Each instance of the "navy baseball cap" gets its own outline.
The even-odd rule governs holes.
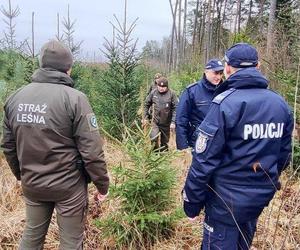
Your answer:
[[[216,59],[213,59],[209,60],[205,66],[205,69],[210,69],[214,71],[220,71],[224,70],[224,67],[221,61],[222,60]]]
[[[237,43],[230,48],[225,52],[225,56],[224,58],[227,64],[233,67],[238,68],[254,67],[257,66],[258,62],[258,53],[257,51],[254,47],[247,43]]]

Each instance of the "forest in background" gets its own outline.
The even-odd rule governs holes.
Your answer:
[[[146,92],[156,72],[161,72],[168,77],[171,87],[179,95],[185,87],[201,78],[203,66],[208,59],[217,57],[222,59],[226,49],[237,42],[247,42],[255,46],[259,52],[263,72],[270,80],[270,88],[282,94],[293,108],[297,123],[299,123],[299,98],[298,93],[300,58],[300,2],[295,0],[233,0],[169,0],[173,21],[172,29],[169,36],[160,41],[147,41],[141,52],[137,50],[137,40],[132,39],[138,20],[127,23],[127,5],[131,2],[124,0],[124,17],[115,17],[112,23],[113,40],[106,40],[101,52],[107,58],[105,63],[89,63],[76,60],[71,75],[75,82],[75,87],[84,92],[89,98],[109,145],[108,154],[120,154],[120,162],[111,159],[114,184],[111,201],[104,205],[106,220],[96,222],[96,227],[108,230],[107,244],[135,249],[142,246],[148,249],[158,240],[158,245],[164,244],[162,239],[169,239],[172,243],[172,235],[179,236],[184,245],[191,246],[199,241],[198,236],[199,230],[183,223],[188,229],[183,229],[179,224],[184,219],[178,198],[179,189],[178,184],[182,183],[190,157],[171,150],[165,157],[158,158],[150,149],[147,133],[140,128],[141,110]],[[284,181],[284,188],[262,220],[258,232],[266,235],[267,243],[260,234],[254,244],[259,249],[269,249],[273,246],[277,249],[295,249],[300,243],[299,212],[299,196],[300,184],[299,177],[300,153],[299,136],[295,130],[293,161]],[[19,41],[15,34],[17,29],[22,25],[18,23],[18,16],[21,10],[13,4],[13,0],[8,0],[1,7],[1,16],[6,24],[6,28],[0,37],[0,101],[1,121],[4,101],[13,91],[30,82],[32,73],[38,66],[38,53],[35,47],[34,20],[34,13],[32,13],[32,33],[29,40]],[[77,25],[69,11],[66,17],[57,16],[57,30],[56,39],[64,42],[72,51],[74,58],[78,58],[82,41],[76,41],[74,34]],[[8,205],[9,201],[17,199],[12,177],[6,172],[1,172],[2,183],[8,187],[0,190],[0,204],[5,214],[13,213],[15,208]],[[2,236],[1,245],[6,246],[16,243],[15,236]],[[166,180],[166,185],[153,192],[162,180]],[[118,214],[111,206],[112,201],[118,204]],[[102,237],[102,230],[98,231],[90,224],[92,234],[93,230]],[[129,197],[121,190],[130,190],[134,196]],[[91,217],[100,212],[94,206]],[[127,217],[123,215],[130,206],[131,212]],[[89,244],[93,244],[91,238],[87,237]],[[143,197],[144,192],[149,192],[149,196]],[[131,172],[132,166],[139,171]],[[145,182],[145,172],[149,178]],[[57,243],[57,235],[52,238]],[[143,209],[135,210],[139,205]],[[133,176],[136,181],[127,177]],[[190,239],[184,232],[191,235]],[[160,206],[156,200],[161,200]],[[133,199],[140,196],[140,200]]]

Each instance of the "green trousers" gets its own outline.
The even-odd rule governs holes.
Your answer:
[[[78,250],[83,249],[83,243],[84,227],[86,219],[88,202],[87,201],[87,190],[82,190],[66,200],[53,202],[37,201],[32,201],[25,197],[26,209],[26,224],[19,247],[19,250],[37,250],[42,249],[54,209],[56,209],[57,215],[57,221],[59,229],[60,241],[59,249],[66,250]]]
[[[158,125],[155,123],[153,123],[152,126],[150,134],[150,138],[152,141],[154,145],[154,149],[156,150],[160,147],[160,151],[168,150],[168,144],[170,136],[170,125]],[[159,142],[160,140],[160,144]]]

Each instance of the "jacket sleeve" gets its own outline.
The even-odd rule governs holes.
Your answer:
[[[292,134],[294,126],[294,124],[293,117],[291,112],[289,112],[288,122],[287,123],[285,127],[283,132],[283,136],[281,141],[280,152],[278,160],[278,170],[279,176],[283,170],[289,165],[291,159],[292,145]]]
[[[149,110],[152,105],[152,101],[153,93],[152,91],[146,98],[144,105],[144,110],[143,114],[144,112],[143,117],[145,119],[150,119],[149,114]]]
[[[6,111],[4,111],[3,132],[2,144],[1,146],[3,149],[4,154],[7,161],[10,167],[12,172],[16,178],[17,180],[21,180],[21,175],[19,163],[17,155],[16,142],[10,126]]]
[[[207,116],[201,124],[196,130],[197,138],[193,152],[193,157],[191,166],[188,173],[183,191],[184,205],[184,210],[187,216],[192,218],[193,217],[198,216],[205,203],[207,190],[210,188],[208,184],[214,171],[220,164],[222,157],[222,152],[224,147],[225,141],[224,122],[218,105],[212,105]]]
[[[178,100],[176,95],[175,92],[172,92],[172,101],[171,106],[172,104],[171,108],[172,116],[171,122],[174,123],[175,123],[176,115],[176,111],[178,103]]]
[[[176,120],[175,118],[176,126],[176,141],[177,149],[181,150],[189,147],[188,140],[188,135],[190,127],[189,122],[190,121],[191,105],[189,97],[188,90],[186,89],[182,94],[180,97],[178,105],[176,111]]]
[[[78,150],[81,155],[84,165],[86,171],[89,175],[92,181],[95,185],[101,194],[106,194],[108,191],[109,183],[109,179],[107,171],[107,166],[104,157],[103,146],[103,142],[100,136],[96,118],[88,101],[86,96],[82,94],[78,96],[77,102],[72,105],[74,110],[73,133]]]

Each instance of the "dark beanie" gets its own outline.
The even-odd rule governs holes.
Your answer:
[[[163,87],[168,87],[168,82],[167,78],[163,77],[161,77],[157,80],[156,81],[158,86]]]
[[[43,68],[51,68],[65,73],[72,67],[73,61],[73,57],[71,52],[69,48],[68,48],[62,43],[58,41],[54,40],[51,40],[42,46],[40,54],[40,67]]]

